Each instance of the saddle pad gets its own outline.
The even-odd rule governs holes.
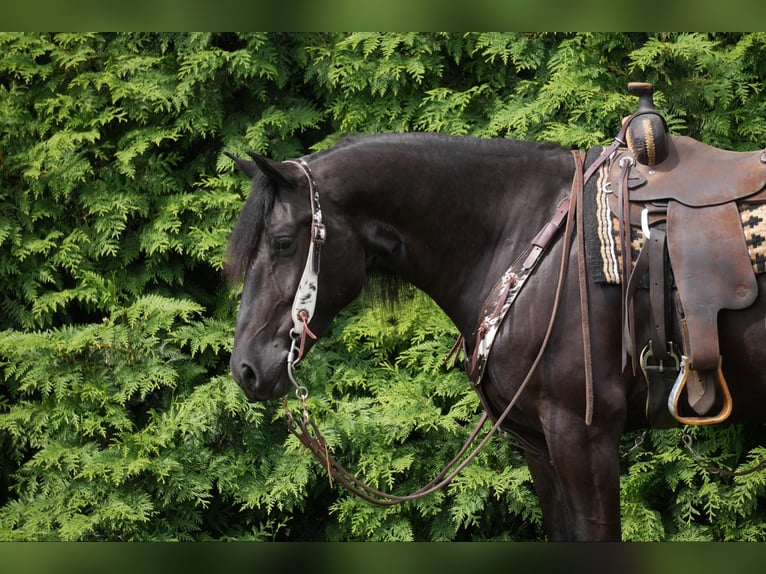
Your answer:
[[[583,197],[583,217],[587,268],[593,281],[598,283],[617,284],[621,283],[620,274],[623,248],[621,244],[618,219],[612,214],[608,202],[610,192],[606,187],[609,175],[609,166],[606,162],[593,175],[585,185]],[[633,240],[631,246],[632,260],[634,263],[644,239],[640,230],[632,229],[631,234]],[[601,155],[602,147],[592,149],[587,153],[585,164],[586,168]]]
[[[586,184],[584,191],[583,211],[584,217],[586,258],[590,275],[594,282],[612,284],[619,284],[622,253],[620,240],[618,219],[611,213],[608,204],[609,193],[604,186],[608,180],[609,166],[605,165],[598,169]],[[738,208],[748,252],[754,272],[758,274],[766,272],[766,203],[742,203]],[[640,229],[634,228],[631,232],[632,242],[631,247],[632,259],[634,263],[645,239]],[[598,147],[589,151],[586,158],[586,166],[593,162],[601,154],[602,148]]]

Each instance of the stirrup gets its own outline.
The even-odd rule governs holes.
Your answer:
[[[716,382],[722,391],[723,397],[723,405],[720,411],[717,415],[711,416],[687,417],[680,414],[678,408],[679,399],[688,381],[690,366],[688,356],[682,355],[680,371],[668,398],[668,408],[670,412],[676,420],[683,424],[698,425],[710,425],[717,424],[726,420],[732,412],[732,398],[722,372],[722,359],[720,356],[715,375]]]

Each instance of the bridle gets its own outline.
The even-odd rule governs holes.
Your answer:
[[[317,336],[312,332],[308,325],[315,313],[318,288],[318,276],[320,271],[321,249],[326,240],[326,229],[323,223],[318,189],[313,174],[304,158],[300,158],[296,161],[285,162],[298,166],[308,180],[310,204],[312,215],[310,242],[307,260],[296,293],[291,310],[291,315],[293,326],[290,332],[291,346],[287,356],[287,368],[289,377],[296,390],[296,395],[303,400],[308,396],[308,391],[305,386],[300,385],[295,378],[295,369],[305,353],[306,336],[316,340]]]
[[[401,496],[389,494],[373,488],[358,479],[329,454],[326,440],[310,416],[307,407],[308,389],[297,381],[294,370],[304,355],[306,337],[317,338],[308,325],[315,313],[317,297],[321,249],[326,240],[326,230],[322,220],[318,186],[305,158],[287,162],[295,165],[304,173],[309,185],[309,194],[312,213],[311,238],[306,264],[292,305],[291,316],[294,325],[290,332],[291,344],[287,357],[287,370],[296,395],[302,405],[302,417],[294,415],[288,406],[287,397],[283,397],[288,429],[317,459],[326,468],[331,485],[334,478],[350,491],[367,501],[382,506],[389,506],[424,497],[444,487],[475,458],[501,426],[531,379],[547,348],[565,282],[576,213],[581,199],[584,183],[623,141],[624,128],[615,140],[583,174],[583,153],[572,152],[576,162],[571,195],[559,205],[556,213],[504,275],[516,278],[516,268],[522,266],[530,272],[556,236],[561,225],[566,220],[565,240],[554,302],[547,330],[535,360],[514,396],[501,414],[495,419],[492,427],[475,447],[468,452],[489,417],[486,407],[476,426],[459,452],[432,481],[412,494]],[[589,367],[586,373],[589,403],[593,401]],[[538,449],[529,444],[520,444],[521,448],[534,452]],[[589,365],[589,340],[585,344],[586,364]],[[483,344],[486,355],[490,351],[481,339],[477,339],[476,346]],[[515,291],[503,285],[503,292],[518,293],[520,286]],[[581,269],[581,298],[584,291],[584,277]],[[590,339],[584,326],[584,340]],[[582,241],[582,230],[578,228],[578,235]],[[477,337],[484,337],[485,333],[480,332]]]

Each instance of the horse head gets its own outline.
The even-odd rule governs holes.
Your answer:
[[[230,281],[244,280],[230,364],[232,375],[250,401],[261,401],[281,397],[289,391],[294,380],[291,371],[311,346],[314,339],[325,331],[334,316],[360,292],[364,282],[365,270],[363,251],[350,226],[340,221],[327,221],[325,216],[335,210],[329,197],[326,205],[320,206],[319,191],[311,169],[304,160],[279,162],[248,152],[252,161],[229,155],[252,182],[251,192],[239,217],[228,246],[225,274]]]

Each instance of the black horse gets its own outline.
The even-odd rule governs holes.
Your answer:
[[[303,354],[328,327],[334,316],[360,293],[371,273],[395,274],[435,299],[465,337],[467,357],[473,354],[479,315],[501,276],[547,225],[571,192],[577,157],[560,145],[423,134],[353,137],[334,147],[293,162],[277,162],[252,154],[253,161],[233,158],[252,182],[252,189],[230,240],[226,273],[231,280],[245,279],[231,360],[231,372],[251,402],[284,397],[292,388],[292,374],[285,358]],[[554,307],[562,258],[569,259],[569,270],[563,281],[556,319],[544,353],[502,426],[534,446],[526,455],[543,512],[545,529],[552,540],[620,540],[619,443],[623,432],[647,426],[645,379],[623,362],[622,290],[619,286],[586,279],[587,307],[582,307],[577,240],[570,244],[559,231],[535,267],[497,331],[479,387],[486,411],[496,418],[512,400],[538,354]],[[763,344],[766,301],[760,293],[753,305],[743,311],[719,313],[720,348],[734,404],[729,422],[762,422],[766,393],[766,348]],[[591,361],[585,361],[582,308],[587,308]],[[645,289],[635,295],[636,317],[649,305]],[[637,340],[646,340],[650,333],[638,324]],[[586,386],[586,372],[591,374],[592,387]]]

